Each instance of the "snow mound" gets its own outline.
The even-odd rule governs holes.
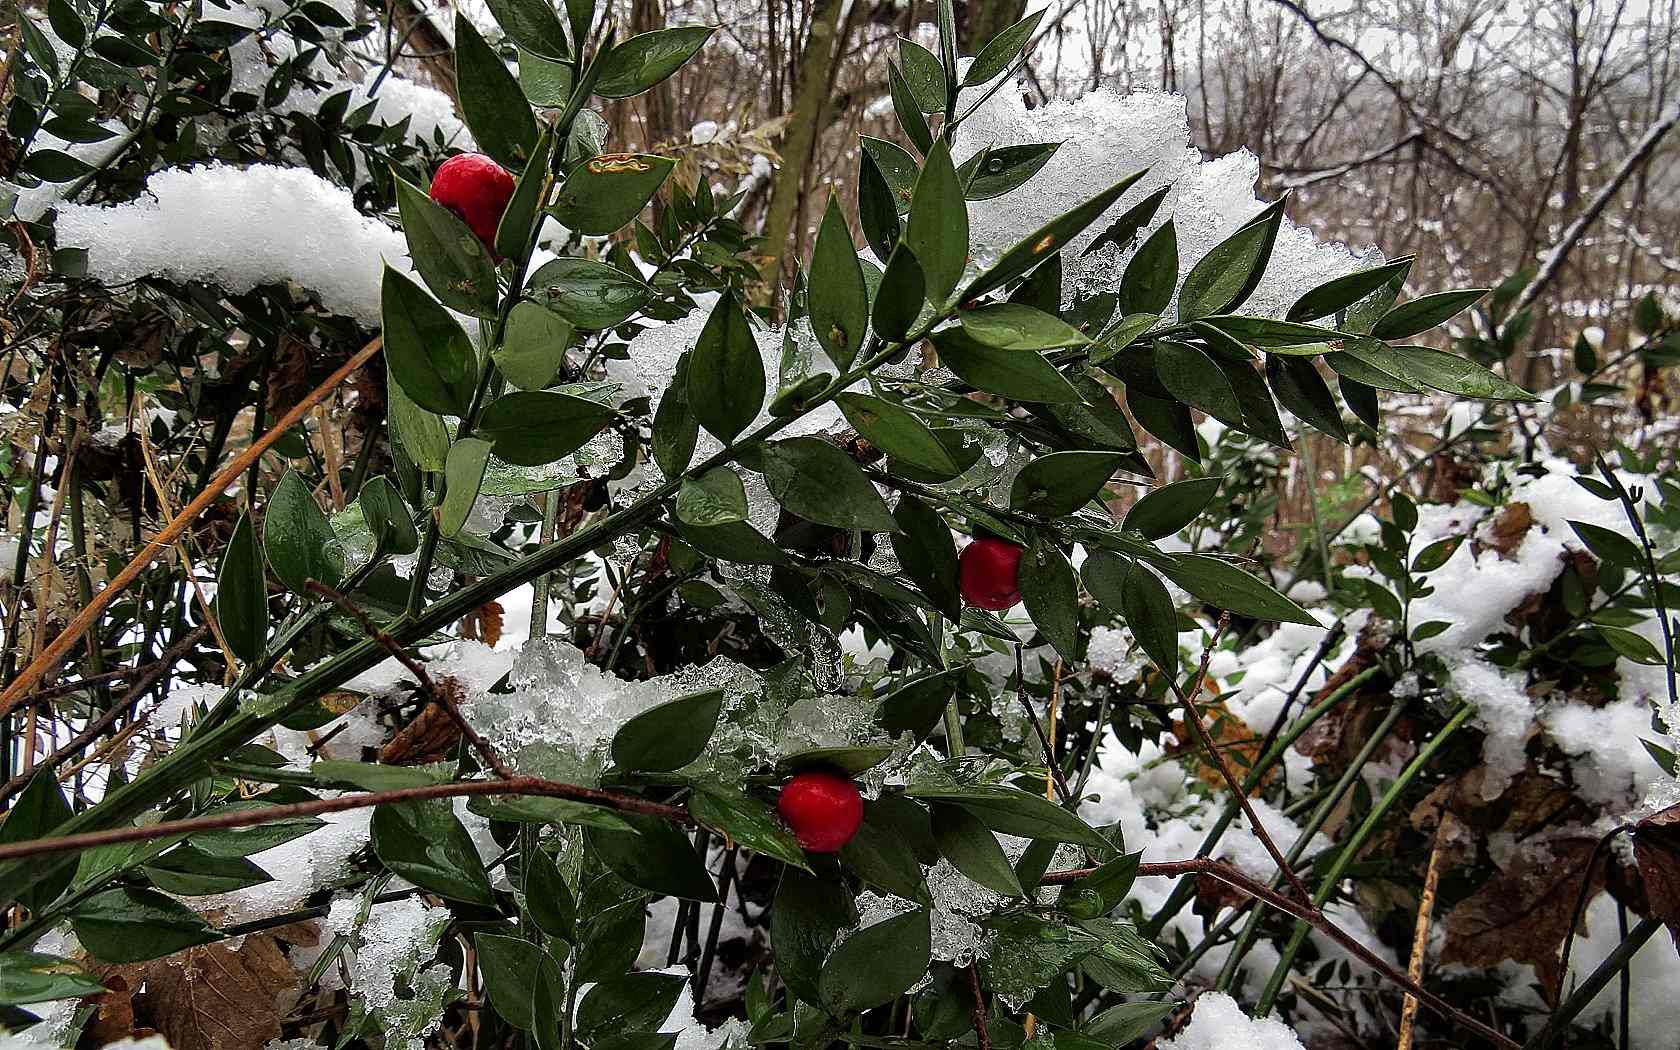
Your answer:
[[[1295,1032],[1276,1018],[1251,1018],[1244,1014],[1238,1005],[1230,996],[1216,992],[1202,995],[1196,1001],[1191,1021],[1187,1028],[1176,1037],[1160,1043],[1160,1050],[1303,1050],[1303,1045]]]
[[[210,165],[158,172],[148,180],[146,196],[117,206],[68,205],[60,208],[57,228],[60,245],[87,248],[89,275],[112,285],[158,274],[179,281],[208,281],[234,292],[245,292],[259,285],[292,281],[317,293],[326,308],[371,324],[378,323],[382,262],[407,273],[410,268],[403,236],[383,223],[356,212],[350,192],[303,169],[258,165],[246,168]]]

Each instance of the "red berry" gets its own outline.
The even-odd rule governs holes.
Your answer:
[[[797,774],[783,787],[778,803],[778,812],[803,848],[812,852],[827,853],[837,852],[851,839],[860,826],[863,815],[862,799],[855,784],[845,777],[829,771],[816,770]]]
[[[961,596],[967,604],[985,610],[998,611],[1010,608],[1021,601],[1018,579],[1018,570],[1023,548],[1000,539],[986,537],[975,540],[963,549],[959,558],[959,585]]]
[[[513,176],[488,156],[476,153],[462,153],[449,158],[435,171],[430,188],[430,197],[462,218],[475,235],[488,246],[493,245],[498,224],[515,188]]]

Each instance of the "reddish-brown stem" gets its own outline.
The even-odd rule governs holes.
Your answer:
[[[987,1024],[987,1010],[978,972],[977,963],[971,962],[967,968],[967,972],[973,1001],[972,1013],[979,1050],[992,1050]]]
[[[1242,785],[1203,723],[1201,711],[1194,698],[1202,687],[1213,652],[1229,621],[1229,613],[1222,613],[1217,627],[1204,649],[1196,676],[1188,689],[1180,686],[1175,677],[1168,676],[1168,680],[1178,699],[1186,707],[1187,721],[1202,747],[1206,751],[1241,808],[1256,838],[1260,841],[1295,894],[1304,902],[1311,900],[1311,895],[1257,816]]]
[[[151,840],[200,832],[260,825],[268,822],[347,811],[390,803],[457,797],[518,795],[560,798],[618,811],[643,814],[687,825],[694,822],[685,809],[627,795],[532,777],[517,776],[506,780],[466,781],[362,793],[251,810],[240,810],[178,820],[56,837],[41,838],[0,845],[0,861],[55,853],[79,851],[111,844]]]
[[[449,692],[437,686],[424,667],[390,636],[376,625],[361,608],[340,593],[313,578],[305,582],[309,590],[332,601],[357,619],[366,633],[412,674],[430,701],[443,709],[487,766],[500,780],[512,780],[515,775],[490,745],[472,727]]]

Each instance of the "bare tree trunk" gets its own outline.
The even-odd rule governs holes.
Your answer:
[[[830,73],[837,53],[845,42],[837,39],[842,0],[816,0],[811,15],[809,32],[799,60],[788,124],[781,145],[781,167],[777,170],[763,229],[764,257],[760,271],[764,282],[773,284],[780,275],[785,250],[800,203],[806,170],[814,150],[830,85]]]

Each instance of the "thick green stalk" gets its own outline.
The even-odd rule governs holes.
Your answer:
[[[1315,907],[1322,907],[1334,893],[1344,873],[1395,802],[1416,777],[1431,761],[1452,734],[1467,720],[1474,709],[1474,704],[1464,703],[1400,774],[1349,839],[1321,879],[1312,899]],[[1298,953],[1311,928],[1305,921],[1297,921],[1294,931],[1263,991],[1254,1012],[1257,1017],[1268,1014]]]

